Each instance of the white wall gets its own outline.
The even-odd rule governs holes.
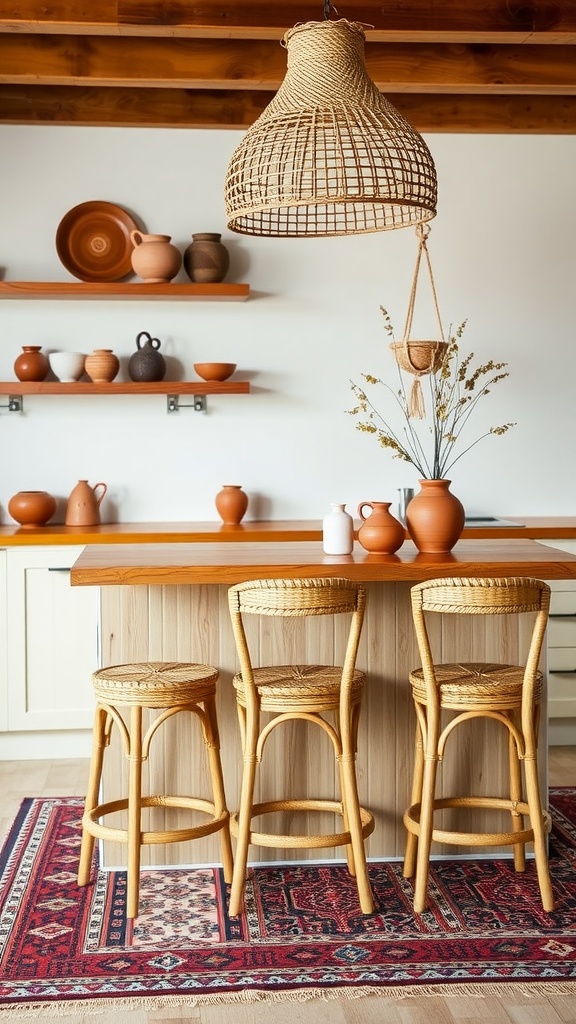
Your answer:
[[[64,501],[79,478],[109,483],[101,514],[105,520],[141,521],[217,519],[212,499],[223,483],[241,483],[252,498],[248,518],[319,518],[333,501],[346,501],[353,511],[360,500],[396,500],[396,488],[415,485],[418,473],[380,449],[374,439],[358,433],[346,411],[353,403],[348,380],[366,372],[397,382],[379,307],[385,305],[401,335],[416,252],[413,229],[337,239],[269,240],[232,235],[225,227],[223,183],[228,161],[241,136],[239,132],[2,126],[0,130],[0,262],[6,280],[71,280],[56,253],[54,239],[59,220],[73,205],[97,198],[128,207],[150,232],[168,233],[183,250],[195,231],[221,231],[232,256],[228,280],[249,281],[253,292],[247,303],[177,303],[21,301],[0,302],[0,380],[14,379],[13,364],[23,344],[41,344],[45,350],[112,347],[126,365],[142,329],[161,338],[163,355],[179,361],[182,378],[193,378],[192,362],[212,359],[238,362],[238,375],[252,382],[252,394],[210,398],[207,416],[185,410],[167,416],[164,397],[26,397],[23,416],[0,410],[0,521],[8,523],[8,498],[19,489],[47,489]],[[432,135],[427,138],[439,171],[439,211],[429,241],[444,326],[469,318],[461,351],[508,362],[510,375],[480,407],[470,435],[510,419],[518,424],[505,438],[489,437],[453,468],[453,488],[470,513],[575,515],[574,422],[576,291],[576,136]],[[425,289],[416,333],[429,337],[434,321]]]

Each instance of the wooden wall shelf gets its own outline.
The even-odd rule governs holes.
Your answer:
[[[167,413],[175,413],[182,409],[192,409],[197,412],[206,412],[206,395],[246,394],[250,392],[250,383],[246,381],[228,381],[223,382],[183,381],[98,383],[88,382],[67,383],[57,382],[0,382],[0,395],[8,395],[8,403],[4,407],[10,412],[23,412],[23,395],[152,395],[159,394],[167,396]],[[192,402],[180,404],[179,397],[188,395],[192,396]]]
[[[203,395],[214,394],[234,394],[249,393],[251,384],[247,381],[208,382],[201,380],[197,381],[183,381],[99,383],[85,382],[70,383],[52,382],[22,382],[16,381],[0,382],[0,395],[121,395],[167,394],[182,395],[199,394]]]
[[[42,299],[46,300],[55,299],[106,299],[173,301],[246,301],[250,292],[250,286],[246,283],[221,283],[209,284],[187,283],[149,284],[141,282],[39,282],[5,281],[0,283],[0,299]]]

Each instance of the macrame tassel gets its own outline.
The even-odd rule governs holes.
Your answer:
[[[408,404],[408,418],[425,419],[425,414],[424,399],[420,381],[420,376],[415,376],[412,385],[410,392]]]

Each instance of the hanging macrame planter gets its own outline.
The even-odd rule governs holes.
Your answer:
[[[400,368],[405,372],[415,375],[408,401],[408,417],[424,419],[425,415],[424,401],[421,384],[421,377],[435,372],[440,368],[448,347],[445,340],[438,305],[434,279],[426,240],[430,230],[429,225],[418,225],[416,229],[419,244],[402,342],[391,342],[390,347]],[[424,253],[429,276],[436,315],[438,323],[440,340],[415,340],[410,338],[421,262]]]

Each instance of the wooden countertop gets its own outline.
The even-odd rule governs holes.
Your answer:
[[[87,546],[71,569],[71,584],[76,585],[117,585],[232,584],[252,578],[267,577],[280,578],[340,576],[359,581],[398,581],[415,582],[440,576],[530,576],[542,579],[576,579],[576,555],[541,545],[531,539],[510,539],[504,540],[461,540],[449,555],[426,555],[419,553],[411,541],[406,541],[396,555],[369,554],[356,546],[354,554],[347,556],[330,556],[323,553],[321,542],[236,543],[154,544],[99,546]]]
[[[20,527],[15,524],[0,526],[0,547],[35,545],[81,545],[164,543],[255,542],[321,541],[322,535],[321,520],[272,521],[246,521],[238,526],[224,526],[219,522],[184,522],[116,523],[85,527],[68,527],[58,524],[35,528]],[[465,527],[463,539],[495,538],[566,539],[576,538],[576,517],[515,517],[513,521],[524,523],[519,527]]]

